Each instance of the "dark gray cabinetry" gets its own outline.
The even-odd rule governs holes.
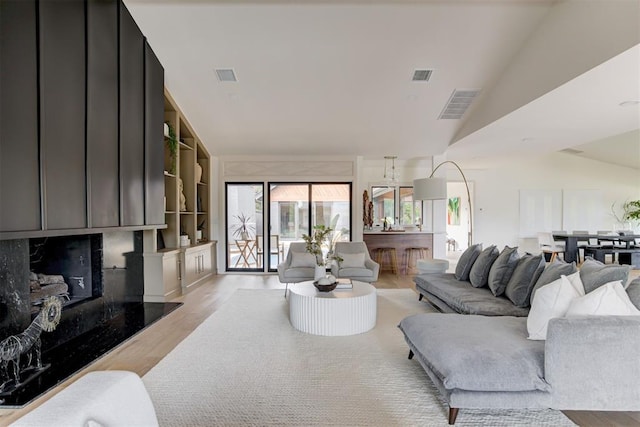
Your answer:
[[[55,235],[61,233],[86,233],[108,228],[150,229],[164,226],[163,124],[164,120],[163,69],[122,0],[0,0],[0,240]]]
[[[87,167],[89,227],[114,227],[119,225],[119,161],[118,138],[118,6],[117,0],[92,0],[87,3]]]
[[[145,42],[145,167],[145,221],[146,225],[157,224],[164,224],[164,181],[163,177],[164,153],[163,124],[164,112],[164,98],[163,94],[164,84],[164,71],[162,66],[149,45]]]
[[[144,38],[137,25],[126,8],[120,3],[120,168],[121,226],[144,225]]]
[[[85,6],[83,2],[73,1],[40,1],[39,7],[40,85],[40,151],[42,163],[43,187],[46,229],[75,229],[87,227],[86,219],[85,120],[86,111],[85,106]]]
[[[40,230],[41,224],[38,142],[38,104],[36,14],[36,1],[0,2],[0,231]]]

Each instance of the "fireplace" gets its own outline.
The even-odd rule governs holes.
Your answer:
[[[54,331],[40,333],[42,362],[51,367],[16,392],[5,393],[0,389],[0,408],[21,406],[57,384],[141,329],[175,309],[180,304],[144,303],[142,231],[116,231],[107,233],[8,240],[0,240],[0,341],[25,331],[37,314],[48,296],[54,296],[62,302],[61,320]]]
[[[41,306],[44,299],[50,296],[56,296],[61,300],[64,306],[70,306],[89,299],[101,297],[103,292],[102,257],[102,233],[93,235],[64,236],[34,239],[29,239],[30,275],[29,279],[31,311],[35,314]]]

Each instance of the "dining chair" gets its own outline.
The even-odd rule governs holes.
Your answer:
[[[592,245],[597,245],[597,241],[594,239],[585,238],[584,240],[577,240],[578,254],[578,263],[580,264],[584,262],[585,257],[587,248],[594,246]],[[572,234],[577,235],[588,235],[590,231],[586,230],[573,230]]]
[[[539,246],[541,251],[545,254],[550,254],[550,258],[549,262],[553,262],[558,255],[562,255],[564,259],[565,247],[563,246],[557,245],[553,239],[553,234],[550,232],[539,232],[537,234]]]
[[[284,244],[279,242],[279,235],[270,235],[269,250],[269,255],[277,255],[277,261],[276,266],[280,263],[281,259],[284,259]],[[258,262],[258,266],[261,267],[264,254],[264,240],[262,235],[256,235],[256,245]],[[268,261],[270,265],[270,258]]]

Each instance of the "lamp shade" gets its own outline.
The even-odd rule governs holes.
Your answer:
[[[427,178],[417,179],[413,181],[413,200],[430,200],[447,199],[447,194],[446,179],[442,178],[433,177]]]

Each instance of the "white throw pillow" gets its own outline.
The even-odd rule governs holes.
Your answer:
[[[291,265],[292,268],[311,267],[315,267],[316,263],[316,259],[314,255],[306,252],[292,252],[292,256]]]
[[[363,253],[350,254],[346,253],[338,253],[338,256],[343,259],[340,262],[340,268],[365,268],[365,254]]]
[[[527,328],[530,340],[546,340],[547,334],[548,323],[550,319],[558,317],[563,317],[566,313],[572,301],[585,295],[584,289],[578,272],[569,276],[561,275],[560,279],[554,281],[541,287],[535,292],[530,311],[527,318]]]
[[[640,315],[640,311],[632,303],[623,287],[622,282],[618,280],[603,285],[582,297],[572,301],[566,314],[566,317],[570,317],[588,315]]]

